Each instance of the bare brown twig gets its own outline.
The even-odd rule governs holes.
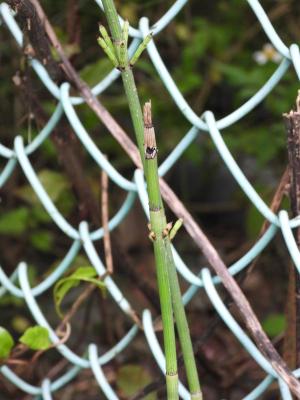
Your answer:
[[[102,221],[104,233],[103,242],[104,240],[104,251],[105,255],[106,263],[107,274],[111,275],[113,272],[113,262],[111,246],[110,234],[108,225],[109,217],[109,213],[108,206],[109,208],[108,195],[108,176],[104,169],[101,172],[101,207]]]
[[[296,100],[296,111],[293,110],[283,115],[287,134],[287,144],[290,172],[290,199],[292,214],[293,218],[300,215],[300,136],[300,90]],[[286,332],[288,337],[285,340],[285,349],[291,363],[291,367],[295,368],[300,365],[300,283],[297,270],[294,265],[290,265],[289,272],[289,286],[287,302],[287,310],[288,328]],[[297,246],[300,247],[300,229],[296,228],[294,233]]]

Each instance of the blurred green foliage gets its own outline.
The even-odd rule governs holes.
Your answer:
[[[149,372],[144,368],[139,365],[132,364],[128,364],[119,368],[117,375],[117,384],[118,388],[123,396],[128,397],[133,395],[146,386],[152,382],[152,378]],[[156,400],[156,394],[150,394],[144,397],[145,400]]]

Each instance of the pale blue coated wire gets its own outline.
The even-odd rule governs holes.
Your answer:
[[[244,256],[230,266],[228,270],[231,275],[235,275],[244,269],[249,263],[253,261],[256,256],[262,252],[272,239],[278,229],[276,225],[271,225],[262,236]],[[176,267],[179,273],[184,277],[186,281],[196,286],[203,287],[203,283],[200,277],[199,277],[192,272],[183,261],[175,248],[172,245],[172,250]],[[145,213],[149,220],[148,195],[145,186],[144,176],[141,170],[137,169],[134,174],[134,178],[136,183],[139,197]],[[187,302],[191,301],[191,297],[195,294],[195,290],[191,288],[191,291],[186,293],[185,297]],[[214,284],[221,283],[221,279],[216,275],[213,279]]]
[[[110,178],[119,186],[125,190],[129,190],[133,191],[137,189],[134,184],[123,177],[112,165],[102,153],[92,140],[83,126],[74,109],[70,101],[69,93],[70,85],[69,83],[63,83],[61,87],[61,101],[66,115],[68,119],[76,134],[90,154],[100,167],[104,169]]]
[[[41,80],[49,91],[56,99],[60,100],[60,95],[59,88],[51,78],[43,65],[39,61],[35,59],[31,59],[30,62],[33,68]],[[2,3],[0,6],[0,14],[6,23],[7,26],[21,48],[23,41],[23,36],[22,32],[16,22],[14,18],[14,14],[6,3]],[[119,77],[120,73],[118,70],[114,69],[101,81],[93,88],[91,89],[92,93],[96,96],[100,94],[105,90]],[[130,45],[128,50],[129,56],[132,56],[140,43],[140,39],[134,39]],[[71,100],[72,104],[78,105],[83,103],[85,101],[80,97],[72,97]]]
[[[98,383],[103,392],[108,400],[119,400],[119,399],[115,392],[112,388],[107,379],[101,367],[98,362],[98,355],[97,348],[95,344],[90,344],[88,349],[89,353],[89,357],[91,368]]]
[[[259,398],[268,388],[274,380],[274,379],[271,375],[267,375],[265,379],[255,388],[245,397],[241,400],[255,400]]]
[[[261,198],[247,179],[232,156],[224,142],[220,133],[216,125],[216,122],[213,113],[208,111],[204,114],[209,130],[209,132],[217,150],[236,181],[240,186],[253,204],[265,218],[267,220],[271,223],[278,225],[278,218],[270,209]]]
[[[14,156],[14,151],[1,144],[0,145],[0,156],[5,158],[9,159]]]
[[[20,378],[9,368],[6,366],[2,366],[4,367],[0,367],[0,372],[10,381],[15,384],[18,388],[27,393],[34,395],[39,395],[43,393],[41,387],[37,387],[27,383],[27,382]],[[82,369],[77,366],[73,367],[63,375],[55,380],[56,381],[51,382],[50,387],[51,392],[55,392],[57,390],[61,388],[66,384],[70,382],[78,373]]]
[[[173,20],[183,7],[188,1],[189,0],[177,0],[168,10],[150,29],[151,32],[153,32],[153,35],[157,35],[160,32]],[[139,30],[130,26],[129,27],[129,35],[132,37],[138,38],[142,39],[143,36]],[[103,11],[103,5],[101,0],[94,0],[101,8]],[[124,22],[123,18],[119,16],[119,19],[122,26]]]
[[[298,271],[299,274],[300,272],[300,253],[293,234],[290,227],[288,214],[285,210],[281,210],[279,213],[279,220],[283,237],[292,259]]]
[[[12,273],[8,279],[12,282],[15,282],[16,281],[18,277],[18,272],[16,268],[13,273]],[[6,294],[7,293],[7,289],[3,284],[2,287],[0,285],[0,298]],[[1,268],[0,266],[0,270],[1,272]],[[2,285],[1,281],[0,279],[0,282]]]
[[[147,47],[148,54],[153,64],[172,98],[179,109],[186,118],[193,126],[197,127],[201,130],[207,131],[207,125],[191,108],[188,104],[179,90],[164,63],[155,45],[154,40],[151,40]],[[290,60],[284,59],[266,83],[250,99],[236,110],[227,116],[217,121],[217,125],[218,129],[223,129],[238,121],[253,109],[268,95],[283,76],[290,64]],[[140,29],[145,37],[149,32],[148,19],[144,17],[140,21]]]
[[[290,55],[288,47],[284,44],[273,27],[267,15],[258,0],[247,0],[248,3],[252,9],[260,23],[263,29],[268,37],[270,41],[280,54],[281,53],[285,58],[289,59]]]
[[[285,382],[281,381],[283,380],[278,379],[278,384],[282,400],[293,400],[293,396],[292,396],[288,387]]]
[[[51,391],[51,381],[48,379],[44,379],[41,386],[42,392],[42,396],[43,400],[52,400]]]
[[[263,356],[251,339],[246,335],[244,331],[234,319],[224,304],[217,292],[212,281],[210,272],[207,268],[203,268],[201,272],[205,290],[208,296],[214,307],[217,311],[219,315],[250,355],[254,358],[258,365],[259,365],[269,374],[274,377],[278,378],[278,374],[273,368],[269,361]],[[281,393],[284,400],[290,400],[290,392],[286,384],[283,380],[279,378],[278,381],[280,388]]]
[[[267,373],[273,375],[271,376],[277,377],[277,373],[273,369],[270,363],[265,358],[253,343],[234,319],[228,310],[225,306],[218,294],[215,288],[211,278],[210,272],[207,268],[203,268],[201,272],[203,282],[205,290],[210,300],[214,306],[217,311],[219,315],[235,336],[241,343],[244,347],[252,356],[255,360]]]
[[[51,94],[58,100],[60,99],[60,89],[56,84],[51,78],[47,71],[44,67],[40,62],[36,60],[32,60],[31,63],[35,71],[46,87]],[[110,73],[91,89],[92,95],[97,96],[106,90],[120,75],[119,70],[113,69]],[[130,45],[128,49],[129,56],[133,55],[138,46],[140,42],[138,39],[134,39]],[[81,97],[73,96],[69,98],[73,105],[79,105],[84,103],[86,101]]]
[[[53,220],[61,230],[71,238],[75,240],[79,238],[78,232],[69,224],[58,210],[43,187],[30,163],[25,153],[24,148],[23,139],[21,136],[17,136],[14,142],[16,155],[25,175],[30,183],[36,194],[40,200],[46,210]]]
[[[199,133],[199,129],[195,127],[192,127],[176,146],[169,155],[160,165],[158,169],[158,172],[159,176],[163,177],[173,166],[180,157],[188,147],[195,139]]]
[[[55,127],[60,120],[63,114],[63,109],[61,103],[58,103],[55,110],[52,115],[51,117],[45,126],[40,132],[32,141],[32,142],[27,145],[25,149],[25,154],[29,155],[35,151],[45,140],[52,132]]]
[[[291,57],[293,64],[295,70],[298,78],[300,81],[300,55],[299,46],[296,44],[292,44],[290,47],[290,51]]]
[[[54,112],[44,128],[41,131],[25,149],[25,153],[28,155],[35,151],[44,141],[51,133],[54,128],[60,119],[62,115],[63,110],[60,103],[58,104]],[[4,185],[6,181],[11,175],[14,170],[17,163],[14,150],[12,150],[1,144],[0,145],[0,156],[6,158],[10,158],[0,175],[0,189]]]
[[[15,149],[18,160],[25,174],[36,194],[39,198],[44,207],[53,220],[63,232],[64,232],[71,238],[75,240],[79,238],[79,234],[64,218],[58,210],[41,184],[30,163],[24,151],[23,140],[20,136],[15,138]],[[109,226],[111,230],[125,217],[133,203],[134,199],[134,195],[129,193],[123,205],[113,220],[110,221]],[[103,237],[103,229],[101,228],[92,234],[93,236],[93,240]]]
[[[19,388],[25,392],[32,395],[37,395],[41,393],[41,388],[36,387],[30,384],[29,384],[20,378],[11,370],[6,366],[2,366],[0,369],[1,373],[11,382]]]
[[[11,158],[6,164],[0,175],[0,188],[2,188],[5,184],[7,180],[11,175],[17,163],[17,161],[15,158]]]
[[[95,269],[100,276],[104,276],[107,271],[97,253],[93,243],[90,238],[88,228],[88,224],[84,221],[80,223],[79,228],[80,236],[87,256]],[[123,311],[127,314],[132,315],[132,308],[117,286],[108,274],[103,280],[107,289],[116,302]]]
[[[136,192],[129,192],[127,195],[125,200],[120,208],[116,214],[109,220],[108,224],[108,228],[110,232],[114,230],[123,220],[131,209],[133,205],[136,198]],[[103,226],[95,231],[89,234],[92,241],[101,239],[104,235],[104,231]]]
[[[50,286],[54,284],[67,269],[76,256],[81,246],[80,240],[75,240],[72,245],[70,249],[63,260],[48,277],[43,280],[43,281],[31,290],[34,296],[38,296],[48,290]],[[0,282],[3,286],[0,290],[0,297],[4,295],[7,290],[9,290],[9,292],[17,297],[24,297],[23,292],[15,285],[13,283],[17,275],[17,269],[9,279],[3,270],[0,266]],[[108,222],[108,227],[111,232],[125,217],[131,208],[133,204],[135,197],[135,192],[129,192],[125,201],[120,209],[116,215]],[[91,240],[96,240],[102,238],[104,232],[103,227],[94,232],[90,236]]]
[[[50,288],[64,273],[69,267],[72,262],[80,250],[81,244],[79,240],[76,241],[75,240],[64,258],[52,272],[40,283],[32,289],[32,293],[35,298],[40,295]],[[22,298],[24,297],[23,291],[13,284],[14,279],[15,280],[14,276],[9,279],[0,265],[0,281],[3,286],[12,294],[17,297]]]
[[[32,293],[29,285],[27,271],[27,267],[25,263],[20,263],[18,268],[20,285],[24,293],[24,297],[28,307],[33,317],[38,324],[48,329],[49,333],[49,337],[53,344],[59,343],[59,339],[54,331],[42,313]],[[131,341],[135,336],[138,330],[137,326],[133,326],[129,332],[122,338],[118,344],[108,351],[103,355],[99,357],[99,363],[104,364],[108,362],[117,354],[125,348]],[[90,364],[89,361],[77,355],[64,344],[60,344],[55,347],[61,354],[73,364],[78,366],[82,368],[89,368]]]

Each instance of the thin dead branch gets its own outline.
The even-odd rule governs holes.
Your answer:
[[[101,207],[102,221],[104,233],[103,241],[104,243],[104,251],[106,263],[107,274],[110,275],[112,274],[114,269],[113,266],[113,262],[111,246],[110,233],[108,225],[109,218],[109,214],[108,189],[108,176],[104,169],[101,172]]]
[[[292,217],[296,217],[300,215],[300,90],[296,100],[296,111],[293,110],[283,116],[286,128],[288,156],[290,169],[290,200],[292,213]],[[297,271],[294,265],[290,265],[289,272],[289,286],[287,302],[287,315],[288,323],[287,336],[285,342],[285,349],[291,363],[291,367],[294,368],[300,365],[300,282]],[[300,247],[300,229],[296,228],[294,232],[295,238],[298,248]]]

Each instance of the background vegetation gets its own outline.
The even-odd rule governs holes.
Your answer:
[[[278,66],[271,58],[261,65],[255,58],[256,52],[262,51],[267,39],[246,1],[234,0],[200,1],[192,0],[166,29],[155,39],[164,61],[188,102],[199,115],[207,109],[213,110],[217,118],[227,115],[254,94],[266,81]],[[240,257],[256,238],[263,219],[250,204],[225,168],[207,135],[201,133],[166,179],[209,235],[227,264]],[[60,233],[40,204],[20,169],[16,170],[1,192],[0,225],[0,263],[9,275],[21,260],[28,261],[33,284],[52,270],[67,251],[71,243]],[[291,110],[299,85],[291,67],[283,79],[263,103],[241,121],[224,131],[225,141],[246,174],[265,200],[269,202],[287,162],[286,140],[281,113]],[[12,148],[14,136],[21,134],[27,144],[44,125],[34,97],[48,119],[56,104],[28,66],[26,59],[5,28],[0,28],[0,122],[0,142]],[[95,2],[83,0],[43,0],[43,5],[73,64],[88,85],[94,85],[111,70],[110,63],[97,46],[98,23],[106,21]],[[204,387],[209,399],[219,398],[240,399],[261,377],[251,360],[241,353],[235,340],[220,326],[199,349],[197,355]],[[144,220],[138,206],[113,236],[116,278],[129,297],[140,300],[139,311],[146,305],[157,311],[157,301],[142,294],[141,282],[147,281],[155,297],[154,268]],[[283,330],[286,269],[286,254],[279,237],[260,261],[262,268],[253,274],[246,287],[254,308],[269,334],[277,337]],[[142,102],[151,98],[159,146],[159,157],[161,162],[190,127],[170,98],[146,54],[136,66],[136,80]],[[31,158],[43,184],[57,206],[75,227],[84,216],[93,226],[97,225],[98,212],[95,208],[95,217],[84,215],[56,147],[50,137]],[[82,348],[93,339],[106,349],[131,326],[109,301],[92,296],[85,308],[81,310],[72,344]],[[110,378],[125,399],[140,387],[157,378],[154,365],[141,337],[135,344],[137,352],[129,351],[109,367]],[[131,178],[133,171],[131,161],[91,111],[84,105],[78,108],[81,119],[96,143],[122,173]],[[263,4],[280,36],[287,45],[300,41],[299,8],[296,0],[263,0]],[[146,15],[154,23],[171,5],[172,1],[152,0],[116,1],[119,13],[137,27],[140,16]],[[9,329],[18,337],[32,321],[20,301],[9,296],[0,299],[0,311]],[[99,98],[128,132],[132,131],[128,109],[121,82],[117,81]],[[202,337],[206,325],[213,317],[213,311],[204,297],[199,296],[190,309],[194,341]],[[89,389],[89,399],[97,398],[97,390],[92,377],[83,372],[71,389],[67,389],[56,398],[82,399]],[[80,145],[78,155],[96,199],[100,196],[99,170]],[[183,233],[176,243],[190,266],[196,270],[205,262]],[[36,383],[58,360],[54,350],[51,356],[42,360],[40,370],[19,372]],[[114,214],[124,197],[124,193],[110,185],[110,214]],[[0,378],[0,399],[21,398],[19,393]],[[41,301],[50,321],[55,324],[58,320],[50,296],[45,294]],[[72,267],[87,265],[87,260],[80,254]],[[59,130],[67,136],[70,129],[65,121]],[[132,371],[141,365],[140,377],[132,379]],[[17,84],[20,77],[26,77],[26,87]],[[228,348],[221,364],[220,359],[225,343]],[[134,269],[143,277],[138,285]],[[267,277],[271,272],[274,279],[271,288]],[[277,298],[270,301],[270,295],[277,289]],[[121,318],[111,323],[114,314]],[[28,90],[35,95],[28,97]]]

